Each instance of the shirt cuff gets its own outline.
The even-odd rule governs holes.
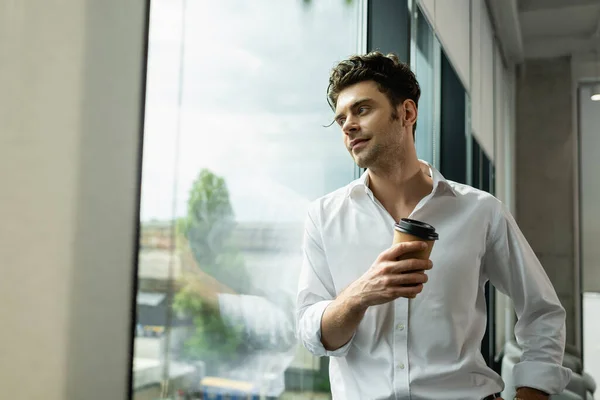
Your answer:
[[[355,334],[353,334],[351,339],[344,346],[332,351],[326,350],[321,341],[321,323],[324,311],[333,300],[327,300],[318,302],[307,308],[300,322],[300,336],[303,344],[311,353],[317,356],[344,357],[348,352],[354,338]]]
[[[539,361],[523,361],[515,365],[513,375],[514,377],[515,389],[522,387],[529,387],[535,389],[540,390],[549,394],[557,394],[562,393],[571,379],[572,371],[560,365]]]

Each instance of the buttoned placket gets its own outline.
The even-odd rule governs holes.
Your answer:
[[[410,299],[400,298],[394,301],[393,350],[393,376],[392,380],[396,399],[410,399],[410,366],[408,354],[408,339],[409,319]],[[365,185],[364,191],[369,197],[380,209],[388,222],[392,225],[396,223],[391,215],[373,194],[369,187]],[[421,199],[409,216],[412,219],[418,219],[415,215],[421,211],[438,190],[438,185],[434,182],[433,192]]]
[[[394,345],[393,350],[393,361],[394,365],[393,374],[393,386],[396,399],[410,399],[410,376],[408,352],[408,336],[409,306],[410,300],[405,298],[400,298],[394,301],[394,314],[393,341]]]

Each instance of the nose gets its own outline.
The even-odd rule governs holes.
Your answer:
[[[357,132],[359,130],[359,126],[358,121],[355,117],[348,116],[344,123],[342,127],[342,131],[347,135],[350,135]]]

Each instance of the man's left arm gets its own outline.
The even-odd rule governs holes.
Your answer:
[[[571,370],[562,366],[566,334],[565,325],[566,313],[560,302],[552,284],[536,256],[508,210],[498,200],[494,210],[487,239],[487,247],[483,262],[484,271],[494,286],[512,299],[518,319],[515,328],[515,338],[524,351],[520,361],[514,368],[514,380],[518,397],[528,400],[547,399],[548,394],[557,394],[563,391],[571,377]]]

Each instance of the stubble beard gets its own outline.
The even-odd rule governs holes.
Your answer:
[[[403,164],[406,152],[402,140],[389,140],[384,143],[377,143],[369,142],[356,156],[351,149],[351,154],[356,164],[362,168],[367,168],[373,171],[391,171]]]
[[[356,164],[361,168],[370,168],[374,163],[375,165],[383,152],[383,146],[379,143],[367,143],[366,147],[360,153],[356,155],[352,153],[352,156]]]
[[[392,170],[398,165],[402,165],[405,155],[405,149],[402,143],[404,138],[400,138],[401,140],[394,141],[390,139],[388,143],[373,143],[370,141],[360,153],[355,155],[351,148],[349,151],[356,164],[361,168],[367,168],[373,170]],[[394,108],[390,116],[390,123],[398,121],[399,116]],[[390,135],[403,135],[402,131],[396,131]],[[374,135],[371,140],[376,137],[384,137],[380,135]]]
[[[359,154],[353,157],[357,165],[362,168],[367,168],[373,171],[390,171],[401,165],[403,163],[405,151],[404,147],[399,143],[384,144],[378,143],[373,145],[373,147],[369,149],[365,149]]]

